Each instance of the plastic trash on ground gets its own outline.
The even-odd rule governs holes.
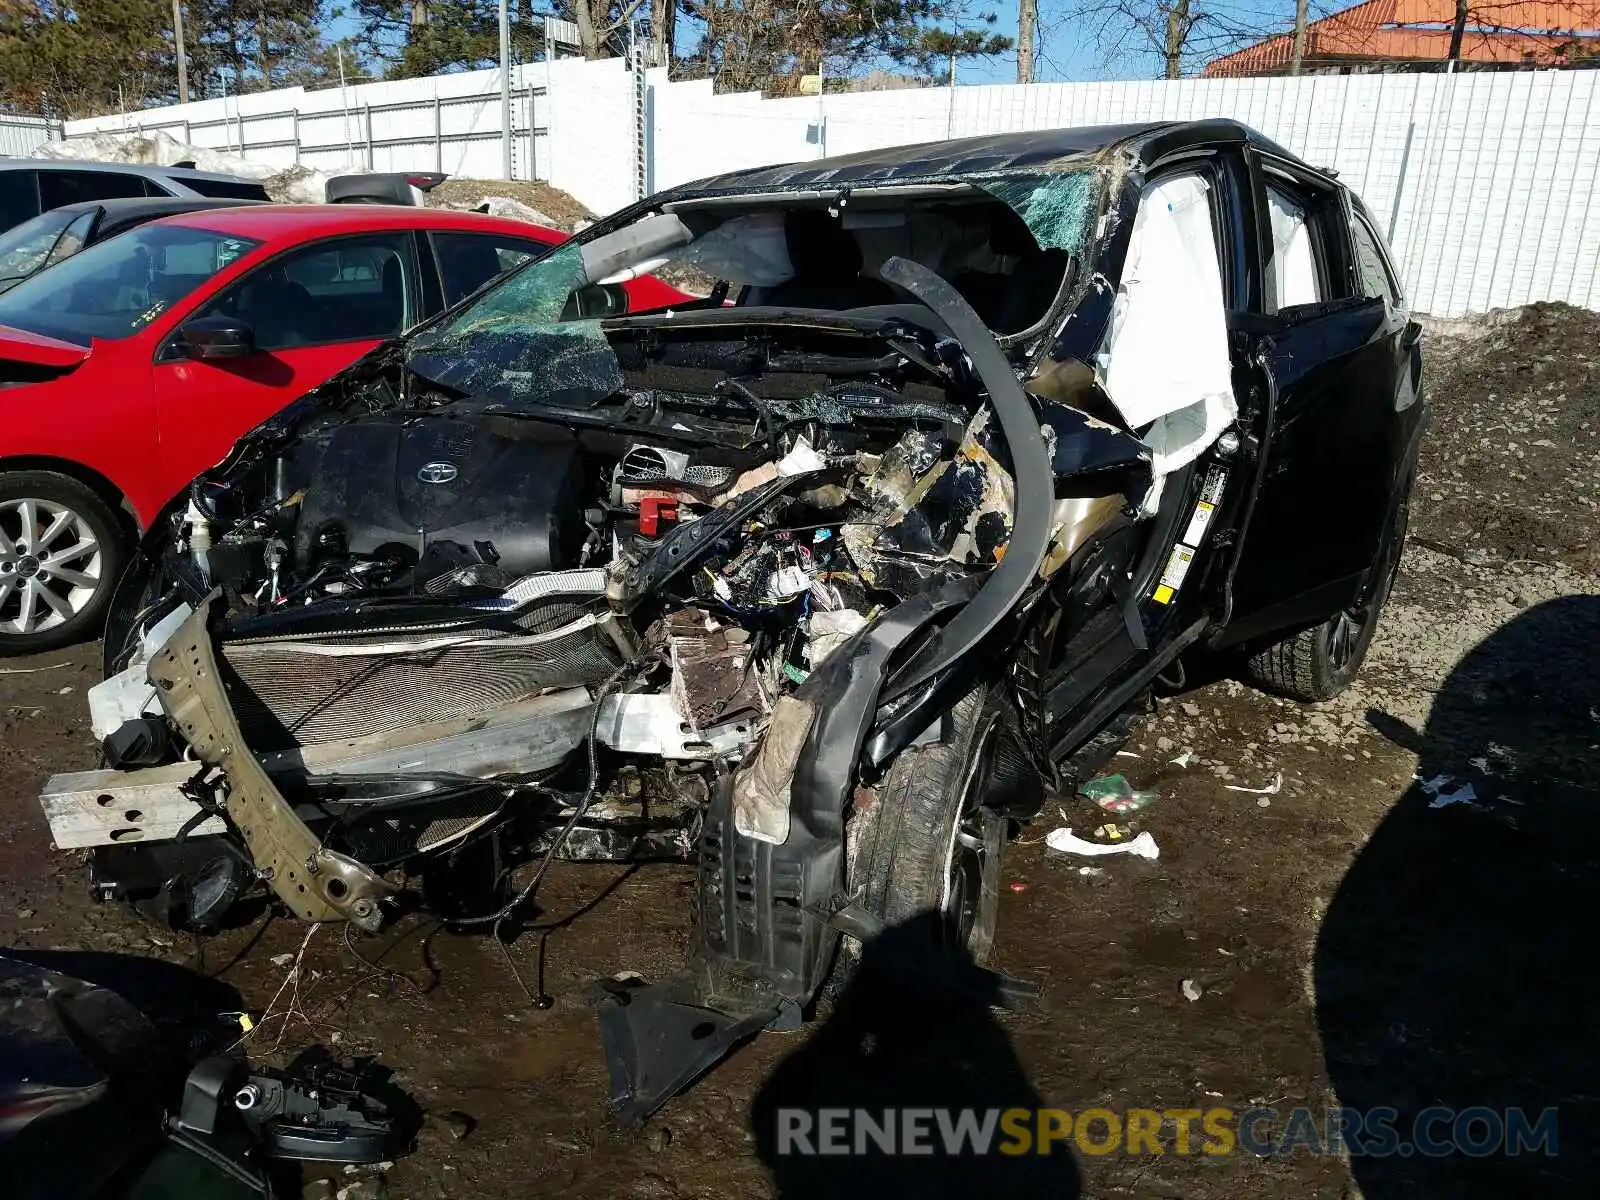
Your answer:
[[[1078,794],[1092,801],[1103,811],[1120,814],[1140,811],[1158,798],[1158,792],[1134,790],[1122,774],[1114,774],[1096,778],[1085,783],[1078,790]]]
[[[1159,859],[1159,849],[1152,835],[1147,830],[1129,841],[1112,844],[1096,843],[1077,837],[1069,827],[1052,830],[1046,837],[1047,848],[1058,853],[1095,857],[1122,854],[1129,854],[1151,860]]]

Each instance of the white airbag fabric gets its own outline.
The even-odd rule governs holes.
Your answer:
[[[1146,190],[1138,211],[1104,349],[1097,364],[1102,387],[1131,429],[1151,426],[1142,437],[1153,453],[1152,465],[1159,485],[1160,478],[1195,459],[1234,419],[1238,412],[1232,388],[1220,272],[1206,182],[1196,174],[1161,181]]]
[[[1319,300],[1315,263],[1310,234],[1305,211],[1283,194],[1269,187],[1267,193],[1274,247],[1273,266],[1278,307],[1314,303]]]

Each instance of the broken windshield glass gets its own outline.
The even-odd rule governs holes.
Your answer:
[[[854,192],[850,208],[830,209],[813,194],[718,199],[715,215],[702,209],[697,235],[674,213],[653,213],[587,243],[582,237],[515,272],[411,340],[410,365],[418,375],[470,395],[506,404],[593,406],[622,387],[622,373],[602,322],[584,313],[617,313],[618,308],[584,304],[587,294],[606,287],[619,296],[629,279],[665,268],[689,267],[727,283],[737,306],[836,311],[898,303],[906,299],[880,277],[881,266],[895,256],[912,259],[952,282],[994,332],[1007,336],[1033,327],[1053,309],[1073,261],[1081,259],[1093,234],[1101,190],[1096,172],[1088,170],[985,177],[971,180],[972,190],[952,192],[949,179],[924,194]]]
[[[579,243],[571,242],[470,301],[466,307],[416,335],[409,348],[410,369],[425,378],[473,396],[505,402],[531,401],[550,405],[588,407],[621,388],[622,372],[597,319],[567,319],[575,294],[587,284]]]
[[[979,185],[1008,206],[1022,219],[1041,249],[1060,249],[1076,255],[1084,247],[1092,227],[1096,204],[1097,182],[1094,174],[1087,171],[1015,176],[985,180]]]

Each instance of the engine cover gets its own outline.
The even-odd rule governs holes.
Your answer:
[[[585,532],[582,516],[582,453],[568,432],[539,423],[489,415],[422,415],[374,414],[329,429],[295,447],[287,475],[305,489],[295,533],[296,559],[303,564],[343,552],[362,557],[393,555],[415,563],[429,547],[454,542],[515,575],[574,566]]]

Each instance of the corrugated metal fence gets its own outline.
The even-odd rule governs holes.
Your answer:
[[[641,188],[656,189],[721,171],[898,144],[1012,130],[1227,116],[1245,121],[1316,165],[1333,168],[1360,193],[1388,231],[1412,298],[1420,310],[1447,317],[1547,299],[1600,308],[1600,207],[1593,200],[1600,183],[1600,71],[1411,74],[964,87],[770,99],[748,94],[714,95],[709,81],[669,83],[658,69],[639,80],[622,60],[563,60],[514,69],[513,119],[517,177],[547,179],[601,213],[631,201]],[[499,177],[499,72],[483,71],[314,92],[295,89],[70,123],[67,130],[161,128],[202,145],[237,148],[281,162],[437,170],[489,178]]]
[[[0,113],[0,156],[27,156],[43,142],[62,137],[62,126],[60,122],[44,118]]]

